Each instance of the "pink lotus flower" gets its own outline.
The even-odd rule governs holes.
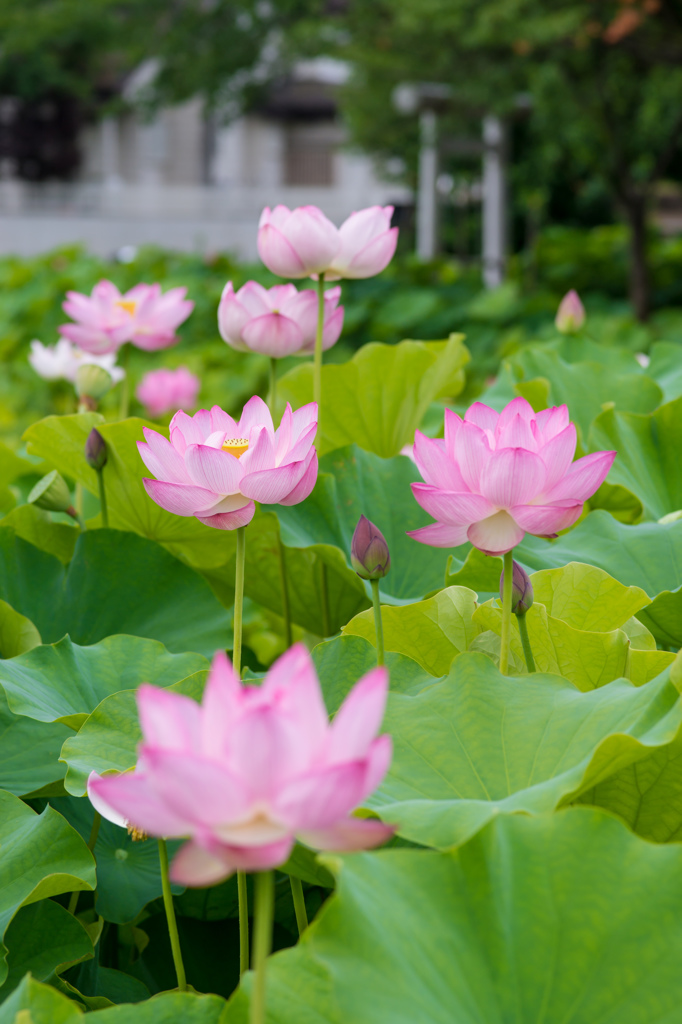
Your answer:
[[[190,372],[186,367],[182,366],[174,370],[165,368],[148,372],[142,379],[136,391],[136,397],[145,407],[148,415],[152,417],[160,416],[172,409],[181,409],[186,411],[195,407],[201,383],[198,377]]]
[[[577,292],[572,288],[564,297],[559,305],[555,319],[555,324],[558,330],[562,333],[576,333],[583,325],[586,318],[585,310],[582,302]]]
[[[394,207],[371,207],[352,214],[338,230],[316,206],[299,207],[291,211],[286,206],[278,205],[272,210],[266,207],[261,215],[258,237],[258,249],[261,259],[270,270],[280,276],[298,278],[323,274],[330,280],[345,278],[365,278],[380,273],[392,259],[397,243],[398,229],[389,227]]]
[[[116,286],[104,279],[94,286],[91,296],[69,291],[62,308],[76,322],[60,326],[60,334],[84,350],[94,354],[102,354],[116,351],[121,345],[129,341],[141,349],[152,350],[168,347],[176,341],[175,328],[191,314],[194,303],[184,300],[186,288],[175,288],[162,295],[160,285],[139,284],[122,295]]]
[[[385,668],[372,670],[357,683],[330,725],[312,659],[302,644],[295,645],[274,664],[260,686],[243,686],[222,651],[215,656],[201,705],[187,697],[144,684],[136,693],[143,736],[136,771],[115,776],[92,777],[87,788],[96,807],[108,817],[151,835],[170,838],[191,837],[172,862],[171,877],[179,885],[210,886],[238,870],[255,871],[278,867],[287,860],[296,838],[313,848],[338,851],[362,849],[380,844],[390,837],[393,830],[379,821],[352,817],[351,812],[381,783],[391,761],[392,745],[389,735],[376,736],[383,717],[389,678]]]
[[[151,499],[171,513],[186,517],[194,516],[207,525],[219,529],[235,529],[250,523],[255,511],[254,501],[271,504],[295,505],[308,497],[317,480],[318,462],[313,442],[317,428],[317,404],[312,402],[293,413],[288,403],[279,427],[275,432],[269,408],[257,395],[246,403],[239,423],[216,405],[210,410],[200,410],[191,417],[182,411],[177,411],[170,424],[170,441],[154,430],[144,428],[146,443],[137,442],[143,462],[158,479],[143,478],[143,483]]]
[[[308,289],[298,291],[293,284],[275,286],[268,290],[254,281],[249,281],[235,293],[231,282],[227,283],[223,291],[218,312],[219,330],[224,341],[239,351],[253,351],[276,358],[297,354],[302,355],[314,352],[318,301],[315,291]],[[341,334],[344,314],[343,307],[337,307],[341,292],[340,286],[325,292],[325,318],[322,349],[327,350],[335,344]]]
[[[576,445],[576,431],[565,405],[536,413],[523,397],[512,400],[500,414],[480,402],[469,407],[463,421],[453,411],[445,409],[445,439],[430,439],[417,430],[413,455],[425,482],[411,484],[415,499],[437,522],[409,533],[415,540],[438,547],[456,546],[469,541],[485,554],[500,555],[516,547],[526,532],[548,538],[574,524],[581,514],[584,501],[595,492],[607,476],[617,452],[612,451],[592,453],[573,462]]]

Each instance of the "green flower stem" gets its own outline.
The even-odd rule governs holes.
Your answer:
[[[164,839],[159,839],[158,844],[162,883],[163,901],[166,914],[173,959],[177,977],[179,991],[187,991],[187,985],[185,971],[183,963],[170,883],[167,845]]]
[[[121,383],[119,419],[126,419],[129,414],[130,393],[129,376],[129,355],[131,346],[130,343],[124,343],[119,350],[119,365],[124,371],[125,375]]]
[[[243,609],[244,581],[245,570],[246,526],[238,527],[236,532],[237,536],[234,609],[233,622],[233,632],[234,636],[233,647],[233,665],[238,677],[241,677],[242,635]]]
[[[507,674],[508,670],[511,628],[511,612],[513,577],[513,552],[509,551],[504,556],[503,572],[504,576],[502,611],[502,626],[499,671],[503,674]]]
[[[328,580],[326,563],[320,560],[320,593],[321,609],[323,629],[323,636],[328,638],[331,634],[331,623],[329,609]]]
[[[381,608],[379,590],[379,580],[374,578],[371,582],[373,605],[377,647],[377,665],[382,667],[385,663],[384,650],[384,641],[382,615]]]
[[[235,594],[233,624],[234,639],[233,644],[233,665],[237,676],[241,678],[242,632],[246,537],[246,527],[238,527],[237,532],[237,541],[235,583]],[[237,872],[238,891],[240,948],[240,976],[248,970],[249,962],[249,941],[248,900],[246,882],[246,874],[242,872]]]
[[[245,872],[237,872],[238,896],[239,922],[240,954],[240,978],[249,970],[249,933],[248,900],[247,880]]]
[[[81,531],[85,531],[85,525],[84,521],[82,517],[79,513],[73,506],[68,506],[70,508],[66,509],[66,513],[77,522]]]
[[[266,984],[266,975],[267,959],[271,950],[274,907],[274,872],[268,871],[258,873],[255,877],[255,882],[254,967],[255,975],[251,998],[250,1013],[250,1024],[265,1024]]]
[[[269,385],[269,402],[268,402],[273,420],[273,424],[276,424],[277,384],[277,373],[276,369],[277,365],[277,360],[274,358],[270,358]]]
[[[103,468],[101,468],[97,471],[99,494],[101,510],[102,523],[105,528],[109,527],[108,510],[105,487],[103,476]]]
[[[290,881],[296,919],[299,935],[302,935],[308,926],[308,920],[302,885],[300,878],[290,875]]]
[[[317,282],[318,302],[318,312],[314,356],[313,398],[318,406],[318,425],[317,436],[321,438],[321,416],[322,406],[321,397],[323,342],[324,320],[324,274],[320,274]]]
[[[94,856],[94,851],[102,819],[101,814],[95,810],[90,834],[87,845],[89,850]],[[75,915],[80,893],[80,890],[75,890],[71,895],[68,907],[69,913]]]
[[[292,643],[292,630],[288,582],[286,568],[286,552],[280,536],[278,536],[278,547],[280,579],[282,610],[282,614],[284,619],[285,633],[285,639],[287,648],[291,647]]]
[[[536,673],[536,668],[526,622],[526,614],[524,613],[517,616],[520,635],[526,663],[529,673]]]

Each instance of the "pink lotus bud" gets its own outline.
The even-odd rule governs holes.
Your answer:
[[[172,881],[189,886],[211,886],[236,871],[258,871],[278,867],[286,861],[297,839],[316,850],[346,851],[378,846],[392,836],[392,828],[376,820],[351,815],[379,785],[389,767],[393,748],[389,735],[377,735],[383,718],[388,688],[388,673],[382,667],[369,672],[355,685],[330,724],[313,661],[303,644],[296,644],[273,664],[259,688],[243,684],[222,651],[215,656],[200,705],[180,694],[144,684],[136,691],[142,736],[136,770],[115,776],[89,776],[88,793],[95,807],[108,818],[153,836],[190,839],[175,856],[171,871]]]
[[[518,616],[526,613],[533,604],[533,588],[529,576],[519,563],[513,560],[512,588],[512,613]],[[500,595],[503,599],[504,574],[503,570],[500,580]]]
[[[417,430],[413,449],[415,461],[425,482],[411,484],[416,501],[437,521],[410,533],[413,538],[436,547],[453,547],[469,542],[486,554],[500,555],[513,549],[527,533],[549,538],[574,524],[582,513],[583,504],[604,481],[616,455],[615,451],[595,452],[573,461],[578,437],[565,405],[536,412],[524,398],[518,396],[500,413],[478,401],[467,410],[463,420],[451,410],[445,409],[444,438],[429,438]]]
[[[398,229],[389,227],[394,207],[371,207],[351,214],[338,230],[316,206],[299,207],[291,211],[282,205],[271,210],[267,207],[261,216],[258,238],[258,249],[262,260],[269,269],[280,276],[297,278],[322,274],[329,280],[344,278],[366,278],[380,273],[392,259],[397,243]]]
[[[200,386],[200,379],[183,366],[174,370],[163,368],[149,372],[142,379],[136,391],[136,398],[145,406],[148,416],[156,417],[177,409],[189,410],[195,407]]]
[[[383,535],[374,524],[362,515],[355,529],[351,543],[351,564],[356,573],[364,580],[376,580],[386,576],[390,568],[390,555],[387,543]]]
[[[147,493],[160,507],[180,516],[195,516],[203,523],[214,528],[231,530],[250,523],[255,511],[254,503],[295,505],[309,496],[317,480],[318,462],[314,442],[317,426],[317,404],[311,403],[293,412],[288,403],[279,426],[275,431],[270,410],[260,397],[254,396],[247,403],[238,422],[216,405],[210,410],[200,410],[191,417],[182,411],[177,411],[170,424],[170,441],[155,431],[145,428],[146,443],[138,443],[140,454],[146,466],[157,478],[142,478]]]
[[[86,461],[90,467],[96,470],[101,470],[106,463],[108,457],[106,443],[100,432],[93,427],[85,443],[84,454]]]
[[[572,288],[564,297],[561,301],[556,314],[555,321],[556,328],[562,333],[570,334],[578,332],[585,322],[586,316],[584,307],[577,292]]]
[[[313,352],[317,325],[318,299],[313,289],[298,291],[293,284],[281,285],[266,289],[255,281],[249,281],[235,293],[231,282],[227,283],[223,291],[218,312],[218,325],[222,337],[233,349],[246,352],[251,351],[277,358],[293,355],[305,355]],[[344,307],[337,307],[341,292],[340,287],[328,289],[325,295],[323,350],[331,348],[339,338],[343,324]]]

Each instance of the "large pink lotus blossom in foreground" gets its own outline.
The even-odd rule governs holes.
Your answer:
[[[299,278],[324,274],[327,280],[371,277],[383,271],[394,255],[399,230],[390,226],[394,207],[374,206],[352,213],[338,229],[316,206],[305,206],[290,210],[287,206],[279,205],[272,209],[265,207],[260,219],[258,237],[258,250],[263,263],[274,273],[282,277]]]
[[[162,415],[173,409],[187,411],[195,407],[201,384],[200,379],[185,366],[181,366],[175,369],[162,368],[148,372],[142,379],[136,390],[136,397],[145,408],[148,415],[154,417]]]
[[[138,284],[123,295],[111,281],[103,280],[95,285],[90,296],[69,290],[62,309],[76,322],[60,326],[60,334],[87,352],[99,355],[116,351],[123,344],[130,342],[142,349],[153,350],[167,347],[178,341],[174,331],[192,312],[194,303],[185,299],[186,288],[174,288],[163,294],[160,285]]]
[[[90,776],[88,791],[94,806],[107,817],[153,836],[190,839],[174,858],[170,876],[178,885],[209,886],[236,872],[267,870],[286,862],[296,839],[316,849],[338,851],[363,849],[380,844],[390,837],[393,830],[379,821],[352,817],[351,813],[381,782],[391,761],[392,745],[389,735],[376,736],[383,718],[389,678],[385,668],[374,669],[359,680],[330,724],[312,659],[302,644],[297,644],[276,661],[260,686],[243,686],[223,652],[214,657],[201,706],[188,697],[145,684],[138,689],[137,698],[143,738],[135,771],[115,776]]]
[[[583,504],[605,480],[617,452],[595,452],[572,462],[576,446],[576,430],[565,405],[535,413],[525,398],[517,397],[499,414],[481,402],[473,404],[462,419],[451,410],[445,410],[445,438],[434,440],[416,431],[413,455],[425,483],[411,484],[417,502],[438,521],[408,534],[420,542],[439,547],[454,547],[468,541],[486,554],[501,555],[519,544],[526,532],[548,538],[573,525],[582,513]]]
[[[317,404],[312,402],[293,413],[288,403],[279,426],[275,431],[269,409],[260,397],[254,396],[247,403],[238,422],[218,406],[197,412],[191,417],[182,411],[177,411],[170,424],[170,441],[154,430],[144,428],[146,443],[137,442],[141,457],[156,479],[143,478],[146,493],[161,507],[178,516],[194,516],[207,526],[231,530],[248,524],[255,513],[254,501],[270,504],[294,505],[308,497],[317,480],[318,460],[313,443],[317,428]]]
[[[218,312],[219,331],[224,341],[237,351],[262,353],[273,358],[311,354],[314,350],[317,323],[318,301],[315,291],[310,289],[298,291],[293,284],[274,286],[268,290],[254,281],[249,281],[236,292],[229,281],[223,291]],[[331,348],[339,338],[343,325],[344,309],[337,306],[342,291],[339,286],[325,292],[323,351]]]

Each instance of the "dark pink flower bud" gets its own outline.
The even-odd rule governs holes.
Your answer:
[[[89,466],[96,470],[101,470],[107,462],[107,449],[104,439],[97,429],[93,428],[87,438],[84,450],[85,459]]]
[[[517,615],[523,615],[528,611],[533,604],[533,589],[529,576],[521,566],[515,561],[513,561],[512,594],[512,612]],[[503,571],[500,580],[500,596],[503,597],[504,575]]]
[[[362,515],[354,532],[351,544],[351,563],[353,568],[362,579],[375,580],[386,576],[390,568],[390,555],[387,543],[383,535],[374,524]]]

